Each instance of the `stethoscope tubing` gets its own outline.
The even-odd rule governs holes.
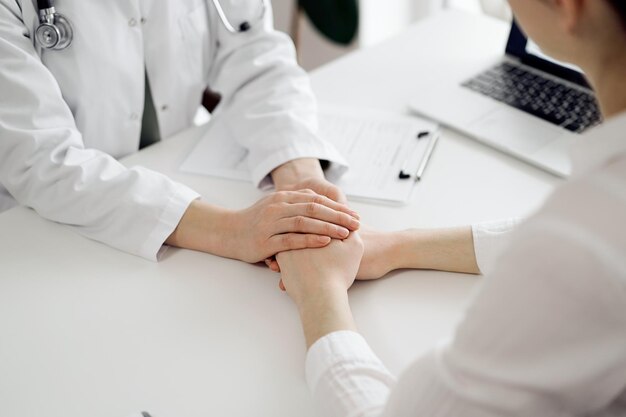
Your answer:
[[[67,48],[72,43],[73,37],[73,30],[72,25],[68,18],[56,12],[54,5],[54,0],[37,0],[38,13],[39,17],[39,25],[36,31],[37,33],[41,32],[48,37],[52,34],[57,41],[50,43],[44,42],[42,38],[36,37],[36,40],[43,49],[60,50]],[[224,11],[219,0],[211,0],[218,14],[219,18],[227,31],[234,34],[243,33],[251,29],[252,25],[263,20],[267,11],[267,6],[264,0],[260,0],[261,4],[261,12],[259,16],[254,22],[248,21],[244,21],[237,28],[233,25]]]
[[[242,33],[247,31],[253,26],[249,21],[245,21],[240,24],[238,28],[235,28],[226,15],[223,9],[219,0],[211,0],[217,12],[220,19],[225,27],[229,32],[234,34],[238,33]],[[264,18],[267,8],[265,0],[260,0],[262,8],[260,15],[255,21],[260,21]]]

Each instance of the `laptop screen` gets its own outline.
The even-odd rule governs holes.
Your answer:
[[[561,78],[575,83],[589,89],[589,85],[582,73],[581,69],[571,64],[560,62],[548,56],[531,40],[529,40],[521,30],[514,20],[506,49],[507,54],[517,58],[523,63]]]

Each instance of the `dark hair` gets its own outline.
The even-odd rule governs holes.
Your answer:
[[[618,13],[619,14],[624,25],[626,28],[626,1],[624,0],[608,0],[611,5]]]

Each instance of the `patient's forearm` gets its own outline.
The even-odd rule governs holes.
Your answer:
[[[301,320],[308,350],[317,340],[332,332],[343,330],[356,330],[346,291],[329,289],[329,290],[319,294],[315,294],[308,298],[298,305]]]
[[[427,269],[478,274],[480,271],[477,264],[475,254],[472,230],[470,226],[466,227],[443,229],[416,229],[397,232],[398,243],[395,256],[396,268],[404,268]]]

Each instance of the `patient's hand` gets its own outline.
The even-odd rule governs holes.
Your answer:
[[[276,258],[281,268],[282,281],[288,293],[300,308],[307,304],[321,302],[327,298],[334,299],[337,294],[345,294],[354,282],[356,274],[363,252],[363,244],[357,232],[353,232],[349,237],[343,240],[333,239],[331,243],[324,248],[314,249],[304,249],[287,251],[276,254]]]
[[[403,232],[380,232],[366,227],[362,227],[359,232],[365,248],[358,272],[357,277],[358,280],[371,280],[381,278],[391,271],[402,267],[402,258],[409,249],[403,246]],[[266,265],[274,272],[280,272],[280,268],[274,257],[265,261]],[[280,288],[284,291],[284,287],[281,281]]]
[[[476,274],[480,273],[476,260],[472,229],[469,225],[451,228],[435,229],[410,229],[402,231],[388,232],[379,232],[362,226],[359,231],[365,247],[365,251],[358,272],[357,279],[364,280],[377,279],[394,270],[403,268],[416,269],[425,269],[454,272]],[[278,266],[273,260],[265,261],[271,269],[278,272]]]
[[[407,248],[403,247],[402,232],[381,232],[362,227],[359,232],[364,243],[365,251],[359,269],[357,276],[357,280],[371,280],[381,278],[393,270],[400,268],[402,257]]]

